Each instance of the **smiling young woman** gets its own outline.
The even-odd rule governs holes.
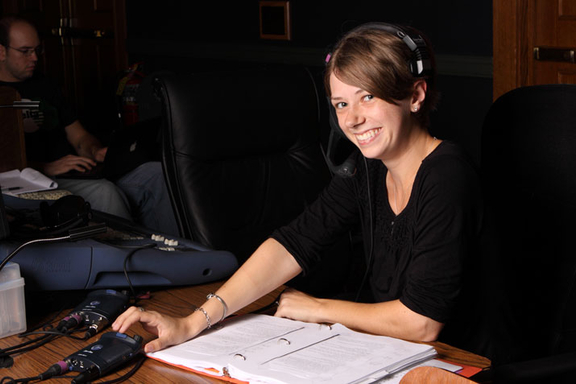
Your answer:
[[[466,261],[480,229],[482,209],[478,176],[473,165],[456,144],[435,139],[428,133],[429,115],[436,103],[434,58],[425,38],[415,30],[382,23],[370,23],[359,26],[345,35],[335,46],[326,67],[325,84],[331,108],[342,131],[359,150],[356,156],[356,170],[348,177],[336,176],[315,202],[291,223],[275,231],[237,272],[214,294],[220,299],[208,299],[199,310],[184,318],[175,318],[134,308],[127,310],[112,326],[117,331],[124,332],[138,320],[160,337],[146,345],[146,351],[156,350],[190,339],[228,314],[233,313],[299,274],[312,270],[327,248],[353,228],[362,227],[368,270],[356,296],[363,300],[320,299],[289,288],[281,295],[276,315],[301,321],[337,323],[366,332],[421,341],[435,340],[457,307]]]

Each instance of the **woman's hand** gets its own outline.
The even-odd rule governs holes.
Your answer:
[[[291,288],[287,288],[282,294],[278,302],[278,308],[275,314],[278,317],[283,317],[295,320],[319,323],[326,321],[322,315],[322,309],[326,301],[322,299],[319,299]]]
[[[160,350],[173,345],[179,344],[190,339],[195,336],[198,332],[195,333],[191,330],[189,318],[176,318],[161,314],[155,311],[148,311],[144,310],[140,307],[130,307],[124,313],[120,315],[112,325],[112,329],[117,332],[124,333],[135,323],[140,322],[145,330],[158,336],[158,338],[146,344],[144,348],[145,353],[152,352]]]

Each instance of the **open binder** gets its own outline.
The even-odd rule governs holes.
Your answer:
[[[25,168],[21,171],[17,169],[0,173],[0,185],[2,189],[2,193],[7,195],[16,196],[20,194],[25,193],[54,189],[59,185],[53,180],[36,170],[31,168]]]
[[[385,377],[432,358],[437,354],[434,348],[428,345],[409,342],[384,336],[376,336],[353,331],[339,324],[330,326],[297,321],[265,315],[245,315],[229,319],[189,341],[148,355],[152,358],[199,373],[234,382],[281,383],[368,383]]]

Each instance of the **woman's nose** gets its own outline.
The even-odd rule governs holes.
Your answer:
[[[362,123],[363,122],[363,118],[356,107],[350,107],[345,117],[345,126],[348,128],[353,128]]]

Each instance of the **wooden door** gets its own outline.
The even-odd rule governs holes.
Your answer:
[[[20,96],[14,88],[10,87],[2,86],[0,89],[0,172],[5,172],[17,169],[21,170],[26,167],[27,163],[25,149],[23,122],[21,110],[9,107],[16,101],[20,101]]]
[[[64,92],[77,109],[84,124],[88,126],[102,124],[113,124],[115,118],[115,93],[121,72],[127,68],[127,56],[125,47],[126,33],[125,0],[75,0],[45,1],[3,0],[4,13],[19,13],[28,18],[36,24],[45,47],[45,52],[40,61],[40,68],[46,74],[59,80]]]
[[[576,84],[576,0],[493,0],[493,62],[494,100],[506,92],[517,87],[530,85],[564,83]]]

